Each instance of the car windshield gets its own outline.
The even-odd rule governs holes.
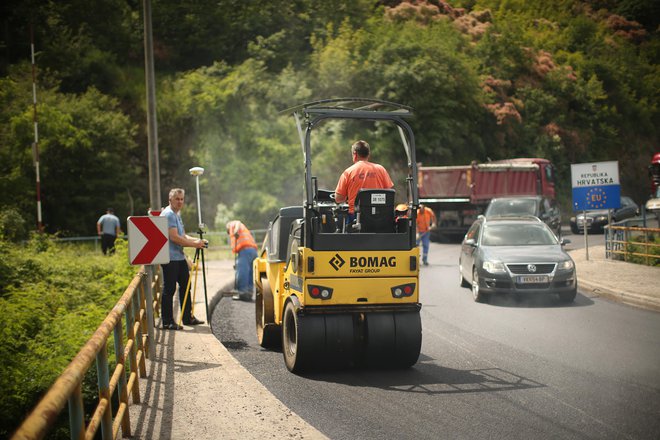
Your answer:
[[[557,244],[557,240],[553,233],[543,224],[497,224],[495,225],[489,224],[484,229],[482,240],[482,245],[487,246],[510,246],[533,245],[552,245]]]
[[[487,216],[505,216],[528,215],[536,215],[536,201],[532,199],[518,199],[514,200],[501,200],[492,202],[487,211]]]

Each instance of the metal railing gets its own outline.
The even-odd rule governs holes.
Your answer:
[[[230,245],[228,241],[226,231],[209,231],[204,233],[204,237],[210,240],[209,249],[229,249]],[[56,241],[64,243],[71,242],[93,243],[95,251],[99,249],[100,237],[98,236],[80,236],[78,237],[67,237],[57,238]],[[258,245],[262,243],[267,231],[266,229],[255,229],[251,231]],[[188,235],[194,236],[198,233],[192,232],[188,232]],[[123,235],[117,239],[127,239],[127,235]]]
[[[656,228],[633,226],[628,226],[629,222],[620,222],[619,224],[605,225],[605,242],[606,258],[611,259],[621,259],[628,262],[642,262],[646,265],[656,266],[660,260],[660,253],[653,253],[650,251],[660,248],[660,242],[656,242],[656,237],[660,237],[660,228]]]
[[[54,425],[59,415],[68,402],[70,434],[71,439],[94,439],[100,427],[102,439],[117,439],[121,428],[124,437],[132,435],[128,407],[130,394],[133,403],[140,403],[140,394],[138,376],[143,379],[146,375],[145,358],[153,358],[155,354],[154,327],[154,311],[160,299],[160,275],[150,267],[141,267],[115,306],[88,341],[70,363],[14,434],[12,439],[43,439]],[[89,420],[85,420],[82,386],[86,374],[95,361],[98,381],[98,402]],[[107,344],[112,333],[114,342],[115,366],[111,375]],[[117,409],[112,408],[112,401],[118,402]]]

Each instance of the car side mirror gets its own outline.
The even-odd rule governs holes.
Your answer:
[[[472,238],[470,238],[465,240],[465,244],[473,247],[476,246],[476,241]]]
[[[570,244],[572,240],[563,238],[560,241],[560,245],[563,246],[567,244]]]

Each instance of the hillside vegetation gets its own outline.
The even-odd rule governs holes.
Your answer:
[[[212,227],[233,215],[254,228],[263,228],[279,206],[301,203],[301,160],[293,121],[278,111],[305,101],[340,96],[371,97],[399,102],[414,107],[419,160],[428,165],[448,165],[525,156],[540,156],[552,160],[558,168],[560,198],[566,207],[570,198],[570,163],[619,160],[623,190],[641,204],[649,194],[646,165],[658,147],[660,83],[658,25],[660,5],[654,0],[525,1],[521,0],[391,1],[363,0],[238,2],[221,0],[175,1],[153,1],[153,17],[162,198],[173,185],[195,190],[188,168],[202,165],[207,171],[201,180],[204,221]],[[8,2],[3,8],[3,48],[0,63],[0,143],[1,191],[12,196],[1,203],[18,211],[30,230],[36,221],[29,24],[33,23],[36,52],[40,162],[44,220],[48,231],[72,235],[91,235],[95,221],[107,206],[113,206],[121,218],[144,214],[149,204],[141,2],[103,0],[90,7],[80,0]],[[368,138],[379,161],[389,166],[389,144],[379,144],[380,132],[335,127],[327,129],[322,173],[335,177],[347,164],[346,148],[355,138]],[[192,206],[183,214],[196,225]]]
[[[39,400],[87,341],[116,304],[137,272],[137,268],[128,265],[127,249],[123,241],[119,241],[117,253],[111,257],[105,257],[99,252],[79,246],[56,245],[47,235],[40,235],[21,245],[12,244],[0,237],[0,303],[0,314],[4,317],[0,323],[0,396],[0,438],[7,438]],[[97,396],[95,369],[93,366],[82,389],[86,395]],[[66,431],[61,433],[57,430],[50,438],[68,438]],[[62,415],[63,426],[68,426],[66,409]],[[109,345],[111,351],[113,344],[111,339]],[[108,356],[114,360],[114,353]]]

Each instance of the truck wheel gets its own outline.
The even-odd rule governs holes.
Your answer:
[[[414,365],[418,360],[421,349],[422,337],[422,330],[420,312],[415,312],[395,313],[394,317],[396,336],[396,357],[395,362],[396,366],[403,368],[408,368]]]
[[[286,367],[290,371],[296,373],[302,372],[321,359],[325,350],[325,332],[323,316],[301,316],[297,314],[293,303],[290,300],[286,305],[283,318],[282,331],[282,343],[283,355]]]
[[[274,301],[270,285],[266,277],[262,277],[260,285],[255,284],[256,289],[255,302],[255,308],[256,328],[257,338],[260,346],[264,348],[277,348],[281,342],[281,327],[274,322]]]

